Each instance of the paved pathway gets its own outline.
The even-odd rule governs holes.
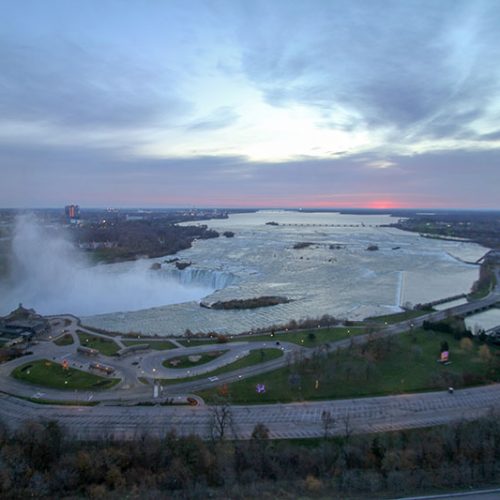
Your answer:
[[[329,410],[334,420],[332,434],[342,435],[348,433],[378,432],[444,424],[463,419],[472,419],[494,412],[500,412],[500,384],[458,391],[453,394],[442,392],[335,401],[266,405],[241,405],[230,407],[233,425],[226,430],[229,436],[248,440],[255,425],[260,422],[269,427],[271,438],[299,438],[324,436],[321,414]],[[14,427],[26,419],[57,419],[72,436],[81,439],[91,439],[106,436],[121,439],[132,439],[146,433],[160,437],[173,430],[182,435],[194,433],[206,438],[211,435],[214,408],[206,406],[189,407],[185,406],[112,406],[106,405],[77,407],[40,405],[5,395],[0,395],[0,419]]]

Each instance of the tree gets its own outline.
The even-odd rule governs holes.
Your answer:
[[[345,440],[345,444],[347,445],[354,431],[354,429],[351,420],[351,415],[349,412],[345,412],[347,413],[342,417],[343,429],[343,435]]]
[[[210,429],[210,433],[213,440],[223,440],[225,436],[227,436],[228,431],[232,426],[232,413],[230,405],[227,399],[221,399],[218,404],[213,405],[211,408]]]
[[[480,346],[479,351],[479,356],[484,363],[488,363],[489,364],[492,358],[492,356],[491,352],[489,348],[486,344],[484,344]]]
[[[330,411],[331,410],[323,410],[321,414],[321,420],[323,431],[323,435],[325,439],[329,437],[330,437],[330,433],[334,426],[334,418]]]
[[[473,343],[470,338],[465,337],[460,340],[460,348],[465,351],[471,351],[473,347]]]
[[[269,430],[265,424],[258,422],[255,426],[251,435],[252,439],[257,440],[267,440],[269,437]]]

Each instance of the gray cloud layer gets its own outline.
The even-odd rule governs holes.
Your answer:
[[[368,0],[304,1],[246,1],[180,2],[144,7],[142,3],[117,12],[118,4],[94,4],[103,10],[93,29],[88,12],[80,24],[75,15],[58,32],[49,21],[57,6],[48,4],[40,33],[31,33],[39,25],[27,19],[24,29],[8,26],[8,8],[0,37],[0,206],[50,206],[72,201],[85,205],[250,205],[286,205],[329,202],[346,205],[386,195],[409,205],[498,207],[500,123],[500,3],[493,1],[434,0],[373,2]],[[194,95],[214,79],[241,78],[274,109],[299,105],[315,111],[320,128],[380,135],[382,146],[337,154],[331,160],[305,158],[270,164],[252,162],[237,154],[154,159],[137,151],[149,135],[158,135],[160,143],[166,132],[173,130],[188,141],[220,130],[227,135],[228,152],[232,151],[233,131],[245,118],[215,86],[201,110],[196,107]],[[109,26],[102,19],[121,13]],[[394,165],[389,168],[373,168],[374,164]]]
[[[330,125],[336,127],[351,127],[353,123],[343,124],[335,121],[336,106],[343,106],[352,110],[367,127],[393,127],[400,131],[434,137],[455,136],[463,132],[470,133],[469,124],[486,113],[491,101],[499,98],[498,69],[493,62],[500,59],[500,5],[493,2],[464,2],[451,0],[419,2],[318,2],[313,6],[299,2],[288,10],[287,29],[271,29],[281,24],[282,9],[279,2],[268,5],[268,18],[260,23],[261,8],[255,9],[246,24],[257,29],[245,32],[243,66],[246,73],[262,90],[270,103],[280,106],[295,102],[316,106],[326,114],[333,113]]]
[[[491,208],[489,200],[498,200],[498,183],[485,182],[485,179],[498,179],[498,154],[494,151],[446,151],[388,158],[398,167],[377,169],[367,165],[378,157],[366,155],[330,160],[307,159],[272,164],[251,162],[242,157],[197,157],[182,159],[131,159],[123,162],[113,150],[42,147],[31,147],[0,147],[0,164],[9,166],[3,169],[4,179],[2,200],[6,206],[19,206],[18,199],[30,199],[30,206],[57,206],[77,199],[83,206],[159,206],[163,205],[182,206],[194,204],[198,206],[299,206],[308,203],[319,205],[329,203],[339,206],[365,205],[374,199],[388,199],[405,206],[436,207],[465,207]]]
[[[63,40],[58,40],[52,43],[45,43],[38,47],[0,43],[0,88],[0,116],[4,119],[37,122],[51,122],[58,125],[81,128],[93,127],[118,129],[172,122],[172,118],[184,114],[191,109],[188,100],[175,94],[172,77],[166,70],[141,67],[135,62],[122,57],[96,54],[77,45]]]

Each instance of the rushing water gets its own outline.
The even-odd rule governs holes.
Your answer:
[[[217,231],[234,231],[235,237],[196,241],[192,248],[178,253],[179,258],[193,262],[192,266],[178,273],[177,277],[182,283],[195,282],[207,284],[214,292],[204,299],[205,303],[270,295],[287,296],[292,302],[253,310],[225,311],[202,308],[194,301],[181,303],[134,312],[100,315],[85,318],[86,323],[114,330],[139,330],[145,333],[164,335],[180,335],[188,328],[192,331],[214,331],[236,333],[301,319],[329,314],[343,318],[359,319],[372,315],[398,311],[402,305],[431,301],[469,291],[478,274],[478,266],[472,264],[488,250],[478,244],[422,238],[417,234],[380,226],[395,221],[390,216],[370,215],[343,215],[335,213],[305,213],[289,211],[262,211],[256,213],[234,214],[227,219],[204,222]],[[162,264],[162,272],[173,276],[177,272],[172,264]],[[294,244],[303,242],[313,243],[306,248],[294,249]],[[368,251],[369,246],[377,246],[378,250]],[[265,224],[272,221],[279,225]]]
[[[59,233],[52,233],[31,217],[21,217],[17,224],[12,246],[11,265],[11,279],[0,284],[0,314],[5,314],[15,308],[20,302],[42,314],[72,313],[78,315],[93,315],[103,313],[140,310],[160,306],[198,300],[233,281],[233,275],[216,271],[190,268],[182,271],[168,265],[166,270],[151,270],[151,261],[145,260],[108,265],[92,266],[81,253]]]

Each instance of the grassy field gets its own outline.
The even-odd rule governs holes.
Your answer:
[[[281,341],[285,341],[309,347],[318,346],[325,343],[344,339],[350,335],[352,336],[366,333],[366,328],[354,327],[335,327],[337,328],[319,329],[314,329],[282,333],[256,335],[234,336],[227,342],[256,342],[267,341],[272,342]],[[205,339],[199,340],[194,339],[190,340],[182,340],[178,341],[184,346],[189,347],[211,344],[216,344],[218,340]]]
[[[410,320],[427,314],[432,311],[418,310],[412,310],[408,311],[386,315],[368,318],[367,320],[371,322],[392,324]]]
[[[450,335],[420,330],[416,330],[413,335],[407,334],[389,339],[375,340],[365,346],[354,347],[322,356],[244,380],[228,385],[232,401],[236,403],[279,402],[357,397],[373,395],[384,395],[442,389],[452,386],[456,388],[482,384],[500,380],[500,367],[499,348],[488,347],[489,357],[485,353],[485,348],[476,343],[467,348]],[[449,345],[451,364],[445,366],[437,362],[440,352],[441,343],[446,341]],[[208,390],[198,393],[209,401],[216,394],[217,390]],[[256,394],[257,383],[266,385],[265,394]]]
[[[13,370],[11,375],[15,378],[19,380],[40,386],[58,389],[65,389],[72,390],[76,389],[91,390],[97,390],[108,389],[118,383],[119,379],[103,377],[72,368],[64,369],[61,364],[46,360],[40,360],[27,363]]]
[[[480,285],[479,289],[469,294],[468,297],[469,300],[477,300],[481,299],[485,297],[489,294],[492,289],[496,287],[496,276],[494,272],[490,270],[489,276],[489,280],[483,281]]]
[[[189,358],[192,355],[186,355],[173,358],[166,360],[162,363],[166,368],[177,369],[195,367],[212,361],[223,354],[227,352],[227,350],[221,350],[217,351],[213,351],[208,353],[201,353],[198,355],[192,354],[200,358],[196,361],[190,361]],[[180,361],[174,366],[169,363],[174,360]]]
[[[234,371],[278,358],[282,356],[283,352],[279,349],[272,348],[274,349],[259,349],[253,350],[246,356],[234,362],[201,375],[190,377],[171,379],[162,379],[161,381],[162,385],[168,385],[204,379],[226,373]]]
[[[72,335],[68,334],[66,334],[62,336],[53,341],[55,345],[62,346],[72,345],[74,342]]]
[[[168,350],[176,348],[176,346],[170,342],[166,340],[157,341],[153,340],[146,340],[142,341],[138,340],[122,340],[123,344],[127,346],[141,345],[148,344],[150,349],[157,350]]]
[[[81,331],[77,332],[81,345],[84,347],[95,349],[104,355],[111,356],[116,354],[120,348],[115,342],[109,339],[104,338],[86,333]]]

